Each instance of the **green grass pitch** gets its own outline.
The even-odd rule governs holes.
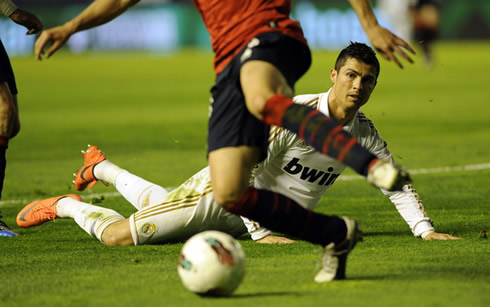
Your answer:
[[[398,161],[411,170],[426,170],[413,175],[414,183],[438,231],[465,237],[458,242],[426,242],[414,237],[389,200],[363,180],[339,180],[317,207],[320,212],[354,217],[363,224],[366,236],[349,257],[347,272],[348,280],[320,285],[312,282],[320,255],[317,246],[301,242],[285,246],[262,246],[245,237],[239,239],[247,255],[247,275],[233,297],[221,299],[203,299],[185,290],[176,275],[177,257],[182,244],[111,248],[90,237],[71,220],[57,220],[35,228],[21,229],[15,225],[15,215],[31,200],[75,192],[71,184],[72,174],[81,164],[80,150],[91,144],[99,145],[111,160],[134,173],[166,187],[177,186],[205,165],[206,130],[209,90],[213,82],[211,53],[190,50],[168,55],[115,53],[72,55],[63,52],[46,61],[36,62],[33,57],[12,59],[20,93],[19,97],[22,131],[10,144],[3,199],[0,206],[5,221],[22,235],[15,238],[0,238],[0,306],[490,306],[490,254],[489,241],[480,237],[480,231],[489,230],[490,169],[462,170],[457,167],[490,163],[490,86],[488,79],[490,43],[439,43],[435,49],[437,65],[432,71],[424,70],[420,56],[416,57],[417,63],[402,70],[383,60],[377,88],[363,110],[375,123]],[[329,73],[335,59],[335,53],[315,52],[311,69],[297,85],[296,93],[313,93],[327,90],[330,84]],[[122,197],[106,196],[100,205],[113,208],[128,217],[134,210]],[[80,193],[88,201],[97,193],[115,192],[99,183],[92,191]]]

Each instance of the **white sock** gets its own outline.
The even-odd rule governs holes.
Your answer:
[[[104,160],[95,166],[93,172],[94,170],[94,175],[97,180],[101,180],[111,184],[115,184],[114,183],[116,177],[123,169],[109,161],[110,160]]]
[[[127,170],[122,170],[116,177],[114,181],[114,186],[135,208],[140,209],[161,203],[169,192],[161,186],[156,185],[126,171]]]
[[[103,243],[101,236],[103,232],[110,224],[126,219],[114,210],[96,206],[81,202],[71,197],[66,197],[59,200],[56,206],[57,214],[60,218],[69,217],[74,219],[76,223],[90,235],[96,238]]]

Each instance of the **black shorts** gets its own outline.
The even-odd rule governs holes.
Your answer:
[[[438,9],[440,9],[442,4],[442,1],[440,0],[418,0],[416,3],[415,7],[418,9],[420,9],[422,6],[427,5],[433,6]]]
[[[12,95],[16,95],[18,93],[17,89],[14,75],[10,62],[8,55],[0,39],[0,83],[7,82],[11,93]]]
[[[244,146],[258,147],[262,150],[261,161],[266,157],[269,137],[269,126],[256,118],[248,111],[240,83],[240,69],[243,64],[251,60],[261,60],[272,64],[281,71],[292,90],[295,83],[308,69],[311,64],[311,54],[308,46],[297,40],[278,32],[267,32],[257,36],[237,55],[232,60],[222,72],[217,76],[215,85],[211,90],[212,98],[210,107],[211,111],[208,127],[208,153],[221,148],[228,147]]]

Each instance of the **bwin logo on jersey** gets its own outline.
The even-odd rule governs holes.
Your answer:
[[[323,171],[312,168],[306,167],[300,164],[298,158],[293,158],[283,169],[291,175],[295,175],[299,174],[301,180],[307,180],[312,183],[316,182],[320,185],[328,186],[334,183],[340,174],[333,174],[332,172],[334,169],[330,166],[327,171]]]

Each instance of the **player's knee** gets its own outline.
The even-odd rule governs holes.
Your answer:
[[[102,235],[102,241],[105,245],[110,246],[129,246],[134,245],[133,240],[129,232],[119,230],[118,227],[114,227],[108,226],[104,231]]]
[[[243,193],[236,191],[221,189],[215,189],[214,192],[214,197],[217,204],[222,207],[225,208],[234,203],[238,201],[241,197]]]
[[[261,114],[267,100],[267,96],[257,95],[246,99],[246,105],[249,112],[256,117],[256,118],[261,119]]]
[[[20,122],[18,121],[16,121],[14,125],[13,125],[11,130],[10,133],[9,138],[11,139],[18,135],[18,134],[20,131]]]
[[[288,97],[292,97],[292,91],[288,88],[281,88],[275,92],[270,92],[251,96],[246,99],[246,105],[249,112],[259,119],[262,119],[262,114],[266,104],[269,99],[276,95],[280,95]]]

